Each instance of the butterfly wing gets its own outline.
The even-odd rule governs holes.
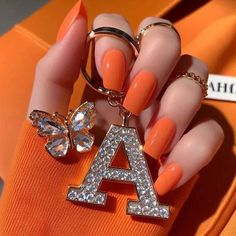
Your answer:
[[[35,110],[31,112],[29,117],[32,122],[32,125],[38,129],[38,134],[43,137],[47,137],[47,143],[45,146],[46,150],[54,157],[60,157],[65,156],[67,152],[70,147],[70,144],[68,136],[68,131],[67,127],[64,122],[64,119],[56,115],[52,115],[43,111]]]
[[[96,118],[96,113],[94,104],[89,102],[85,102],[75,110],[72,114],[68,119],[68,125],[72,141],[76,148],[78,152],[85,152],[90,151],[94,142],[94,135],[90,134],[88,130],[92,129],[95,124]]]
[[[52,136],[48,138],[48,141],[45,146],[46,149],[50,155],[56,158],[62,157],[66,155],[70,147],[70,142],[68,137],[66,136]]]
[[[75,132],[80,131],[85,129],[88,130],[92,129],[95,123],[96,119],[96,113],[94,103],[89,102],[85,102],[76,109],[69,118],[68,121],[69,128]]]
[[[74,132],[72,138],[73,143],[75,146],[77,151],[80,152],[85,152],[90,151],[94,142],[94,136],[91,134],[86,130],[83,130],[79,132]]]
[[[60,135],[67,134],[68,132],[68,130],[65,124],[64,125],[64,120],[63,120],[57,116],[54,116],[48,113],[42,111],[36,110],[35,110],[31,112],[29,117],[32,122],[32,124],[33,126],[38,128],[38,134],[41,136],[45,136],[47,137],[53,135]]]

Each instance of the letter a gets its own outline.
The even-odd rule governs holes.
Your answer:
[[[134,183],[137,191],[138,201],[134,201],[128,200],[126,213],[130,215],[144,216],[156,218],[169,218],[169,207],[160,204],[154,190],[147,163],[143,154],[140,141],[138,135],[137,130],[134,128],[118,126],[119,125],[111,125],[111,126],[97,153],[93,162],[80,187],[74,187],[70,186],[68,190],[67,197],[68,201],[73,201],[93,204],[96,205],[105,205],[106,203],[107,194],[103,192],[99,192],[98,190],[101,183],[102,179],[106,180],[119,181],[130,183]],[[112,161],[119,147],[123,142],[124,150],[127,154],[130,169],[123,169],[110,167]]]

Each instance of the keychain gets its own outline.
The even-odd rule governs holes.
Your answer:
[[[87,203],[97,206],[106,206],[107,193],[99,191],[102,180],[123,182],[124,183],[134,183],[138,198],[137,200],[128,200],[127,204],[126,213],[129,215],[156,218],[160,218],[169,219],[169,206],[161,205],[155,192],[152,179],[150,173],[142,148],[137,129],[133,127],[128,127],[128,121],[132,114],[122,106],[123,99],[125,95],[123,91],[119,92],[106,89],[90,77],[86,71],[86,60],[83,59],[81,69],[84,77],[88,83],[94,90],[107,96],[108,103],[110,106],[119,108],[119,113],[122,119],[122,124],[111,124],[111,125],[89,169],[80,186],[69,186],[67,194],[67,200],[75,202]],[[139,45],[137,41],[121,30],[111,27],[102,27],[94,30],[89,33],[87,39],[87,51],[89,51],[90,42],[97,37],[107,35],[125,40],[133,50],[137,58],[139,51]],[[118,168],[111,167],[111,163],[117,152],[122,145],[124,154],[126,154],[130,169]]]

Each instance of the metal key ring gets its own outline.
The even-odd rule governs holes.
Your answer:
[[[135,59],[138,55],[140,50],[137,41],[125,32],[119,29],[112,27],[101,27],[95,29],[88,33],[87,37],[86,46],[86,50],[88,55],[91,41],[97,37],[101,37],[107,35],[124,40],[125,40],[132,49],[134,51]],[[86,70],[87,62],[87,54],[86,57],[82,57],[81,68],[81,69],[83,76],[89,85],[91,87],[95,90],[105,95],[110,95],[113,91],[105,88],[94,80],[87,72]],[[119,93],[122,95],[122,92]]]

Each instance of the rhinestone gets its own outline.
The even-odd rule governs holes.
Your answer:
[[[73,201],[74,200],[77,198],[77,193],[76,192],[72,190],[70,193],[69,191],[68,198]]]
[[[118,133],[120,130],[120,128],[116,126],[115,125],[112,129],[113,134],[114,133]]]
[[[95,200],[96,204],[100,204],[99,205],[104,203],[104,199],[105,200],[103,196],[104,195],[100,195],[100,194],[96,196]]]
[[[145,215],[150,215],[150,212],[151,210],[149,206],[144,206],[142,209],[142,213]]]
[[[85,195],[83,193],[79,193],[78,196],[78,201],[84,202],[86,199],[85,200]]]
[[[115,150],[111,148],[109,148],[106,152],[107,155],[112,156],[115,154]]]
[[[160,217],[165,218],[169,218],[169,210],[165,208],[161,208],[159,211],[160,213]]]
[[[89,183],[91,183],[95,181],[95,178],[92,174],[90,175],[87,177],[86,176],[86,181]]]
[[[31,120],[35,120],[39,118],[41,113],[42,112],[40,112],[36,110],[35,110],[31,112],[29,116],[29,117]]]
[[[71,120],[72,120],[72,126],[73,130],[78,131],[82,130],[83,129],[91,129],[94,125],[96,121],[96,114],[93,103],[85,102],[87,103],[82,104],[75,112]]]
[[[39,133],[43,135],[57,135],[65,133],[66,131],[65,127],[61,124],[58,123],[54,121],[49,118],[45,117],[41,118],[39,118],[38,123]]]
[[[155,208],[152,208],[151,212],[153,216],[158,217],[160,213],[159,214],[159,209],[157,207],[153,207]]]
[[[141,207],[136,203],[138,202],[129,202],[128,205],[128,213],[134,215],[141,215],[142,213]]]
[[[137,210],[137,206],[135,204],[131,204],[130,202],[129,207],[129,212],[131,213],[135,213]]]
[[[69,146],[69,142],[68,138],[63,138],[63,137],[61,138],[55,138],[51,140],[49,140],[47,144],[45,146],[49,153],[54,157],[60,157],[65,156],[68,150]]]
[[[92,194],[88,194],[87,197],[87,201],[88,203],[92,203],[94,200],[94,195]]]
[[[88,133],[89,132],[82,131],[80,132],[73,137],[73,142],[75,145],[78,152],[86,152],[90,150],[93,144],[94,140],[94,136]]]

